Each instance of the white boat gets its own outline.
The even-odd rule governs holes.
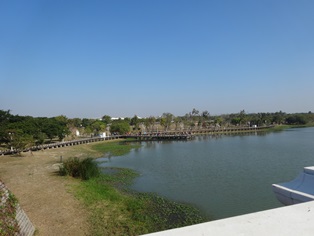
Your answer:
[[[314,166],[310,166],[312,167],[304,167],[304,169],[302,173],[295,179],[289,182],[284,183],[274,184],[272,186],[273,191],[280,202],[285,205],[289,205],[301,203],[310,201],[314,200]]]

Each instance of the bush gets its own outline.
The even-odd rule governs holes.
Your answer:
[[[87,180],[91,178],[99,176],[100,172],[96,162],[94,162],[92,158],[88,158],[81,160],[80,159],[76,157],[68,160],[63,163],[63,166],[60,166],[59,170],[59,174],[62,176],[69,175],[75,178],[80,178],[83,180]]]
[[[79,170],[80,176],[83,180],[87,180],[91,178],[99,176],[100,172],[96,162],[94,162],[91,158],[87,158],[83,160],[82,160],[79,166]]]

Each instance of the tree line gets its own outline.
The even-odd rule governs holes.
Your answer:
[[[284,124],[291,125],[309,125],[314,124],[314,116],[313,112],[288,114],[282,111],[271,113],[252,113],[248,114],[243,110],[237,113],[218,115],[212,115],[207,111],[200,111],[194,108],[192,111],[187,113],[183,116],[176,116],[168,112],[164,113],[157,117],[153,116],[142,118],[135,115],[132,117],[121,118],[113,120],[111,116],[105,115],[99,119],[82,118],[68,118],[63,115],[49,118],[45,117],[20,116],[11,114],[10,110],[6,111],[0,109],[0,147],[3,149],[13,148],[22,150],[30,146],[39,145],[56,141],[61,141],[65,139],[72,139],[76,138],[75,132],[79,132],[80,136],[89,137],[96,136],[102,133],[120,134],[146,132],[160,132],[172,130],[184,131],[191,130],[221,127],[263,126]]]

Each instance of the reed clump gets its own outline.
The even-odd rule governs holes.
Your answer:
[[[62,163],[59,168],[59,174],[62,176],[69,175],[75,178],[80,178],[83,180],[87,180],[92,178],[97,177],[100,175],[100,171],[98,167],[96,162],[91,158],[80,159],[76,157],[75,158],[71,158]]]

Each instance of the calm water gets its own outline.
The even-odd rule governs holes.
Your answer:
[[[190,203],[196,206],[209,216],[218,219],[277,207],[281,206],[272,191],[271,184],[289,181],[297,176],[304,166],[314,165],[314,128],[300,128],[262,135],[258,134],[250,135],[213,137],[209,136],[200,136],[191,141],[155,142],[142,143],[142,147],[122,157],[102,158],[101,161],[108,160],[103,166],[131,168],[139,172],[141,176],[134,180],[133,189],[144,192],[154,192],[173,200]]]

